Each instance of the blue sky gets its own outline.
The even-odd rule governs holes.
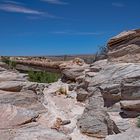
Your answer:
[[[105,45],[109,38],[125,30],[140,28],[140,0],[0,0],[0,55],[50,55],[73,54],[91,54],[97,51],[99,46]]]

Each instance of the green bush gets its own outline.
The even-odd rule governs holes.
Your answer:
[[[29,81],[41,83],[50,83],[58,81],[59,77],[60,79],[60,74],[57,73],[45,72],[40,71],[36,72],[31,70],[31,71],[28,72],[29,80]]]
[[[138,117],[137,120],[137,127],[139,127],[140,129],[140,117]]]

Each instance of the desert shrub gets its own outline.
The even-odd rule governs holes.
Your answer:
[[[9,68],[11,69],[15,69],[17,64],[16,63],[15,61],[10,60],[10,58],[8,57],[3,57],[2,56],[1,61],[8,65]]]
[[[108,49],[106,45],[102,46],[97,47],[99,48],[99,49],[95,55],[93,61],[94,62],[99,61],[97,60],[102,60],[107,58]]]
[[[139,127],[140,129],[140,117],[138,117],[137,120],[137,127]]]
[[[17,64],[16,63],[15,61],[10,61],[9,64],[9,66],[11,69],[15,69]]]
[[[98,54],[101,55],[105,55],[106,56],[108,52],[108,49],[106,45],[102,46],[99,46],[99,49]]]
[[[41,83],[50,83],[58,81],[59,77],[60,79],[60,74],[56,73],[47,72],[43,71],[38,71],[36,72],[31,70],[28,72],[29,80],[29,81]]]
[[[60,94],[67,95],[68,91],[68,90],[66,86],[61,86],[58,91],[59,93]]]
[[[63,61],[67,61],[67,55],[64,55],[63,60]]]
[[[99,61],[98,60],[98,52],[94,55],[93,62]]]

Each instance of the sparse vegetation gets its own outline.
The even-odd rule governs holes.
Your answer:
[[[106,45],[102,46],[100,46],[99,49],[99,55],[105,55],[106,57],[108,50],[108,49]]]
[[[60,79],[60,74],[56,73],[47,72],[43,71],[40,71],[36,72],[31,70],[28,72],[29,80],[29,81],[33,82],[44,83],[50,83],[58,81],[59,77]]]
[[[67,89],[65,85],[65,87],[63,86],[61,87],[60,87],[59,91],[58,89],[59,94],[66,95],[68,94],[68,90]]]
[[[107,57],[108,49],[106,45],[102,46],[99,46],[99,51],[95,54],[94,61],[94,62],[100,60],[108,58]]]
[[[137,127],[139,127],[140,129],[140,117],[138,117],[137,120]]]
[[[64,61],[67,61],[67,55],[64,55]]]
[[[10,60],[10,58],[8,57],[1,57],[1,61],[8,65],[9,69],[15,69],[17,64],[16,63],[15,61]]]

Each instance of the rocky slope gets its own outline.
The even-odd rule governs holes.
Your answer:
[[[27,74],[20,74],[20,72],[7,70],[3,68],[0,68],[0,118],[1,122],[0,127],[0,140],[71,140],[71,139],[75,140],[79,139],[88,140],[92,139],[85,135],[81,134],[79,130],[76,125],[77,119],[83,112],[85,104],[83,103],[78,103],[76,100],[76,91],[68,91],[68,84],[59,81],[55,83],[49,84],[40,84],[27,81]],[[66,94],[62,93],[66,90]],[[61,88],[61,93],[60,91]]]
[[[139,30],[124,32],[117,36],[111,39],[108,44],[108,59],[95,62],[88,67],[80,74],[75,75],[76,82],[78,83],[76,87],[78,101],[82,101],[86,102],[86,106],[82,116],[77,120],[77,125],[82,133],[88,136],[102,138],[106,138],[106,140],[114,140],[122,138],[123,140],[136,139],[140,139],[140,134],[138,134],[140,131],[136,126],[136,117],[140,115],[139,105],[140,97],[140,60],[139,58],[140,54],[139,49],[140,51],[140,34]],[[69,73],[68,71],[64,73],[65,77],[70,77]],[[137,132],[132,135],[133,131]],[[111,134],[113,136],[107,136]]]
[[[27,75],[14,71],[10,71],[0,67],[0,118],[1,122],[0,127],[0,140],[140,140],[140,130],[136,125],[137,118],[140,114],[140,36],[140,30],[130,31],[124,32],[110,40],[108,44],[108,59],[98,61],[90,65],[84,63],[82,60],[78,59],[68,62],[57,63],[57,68],[62,72],[62,77],[58,82],[50,84],[41,84],[29,82],[27,79]],[[35,60],[34,65],[42,65],[47,67],[49,63],[37,62]],[[31,63],[28,61],[23,60],[17,62],[24,63]],[[49,65],[52,69],[54,67],[54,63]]]
[[[115,37],[109,41],[108,46],[109,51],[108,56],[108,60],[100,62],[95,63],[91,66],[96,68],[98,64],[104,63],[104,65],[100,67],[100,71],[96,75],[89,78],[87,75],[83,82],[87,84],[85,89],[90,95],[89,99],[89,103],[85,110],[83,115],[77,123],[81,126],[81,131],[87,134],[93,135],[96,134],[100,137],[113,134],[118,134],[110,137],[105,138],[111,140],[119,139],[119,134],[117,133],[122,133],[121,135],[123,140],[134,139],[139,139],[139,135],[138,133],[140,130],[136,128],[136,118],[140,113],[139,109],[140,91],[139,85],[140,79],[140,69],[139,52],[138,50],[140,49],[139,30],[135,30],[120,34],[120,35]],[[91,122],[94,117],[94,123],[89,127],[82,122]],[[103,118],[98,118],[98,115],[93,112],[97,111],[102,114]],[[106,116],[110,119],[108,120],[113,121],[111,125],[111,132],[110,129],[110,123],[107,121],[103,122],[106,120]],[[127,136],[127,132],[131,133],[136,130],[136,134]],[[100,101],[101,105],[95,109],[94,106],[95,102],[98,106]],[[102,112],[103,109],[108,115],[105,116]],[[92,118],[82,117],[86,115],[86,116],[90,116]],[[95,122],[98,122],[99,120],[100,124],[96,125]],[[122,132],[126,131],[123,136]],[[93,113],[90,113],[92,109]],[[104,125],[107,127],[102,127]],[[134,51],[132,51],[132,47]]]

